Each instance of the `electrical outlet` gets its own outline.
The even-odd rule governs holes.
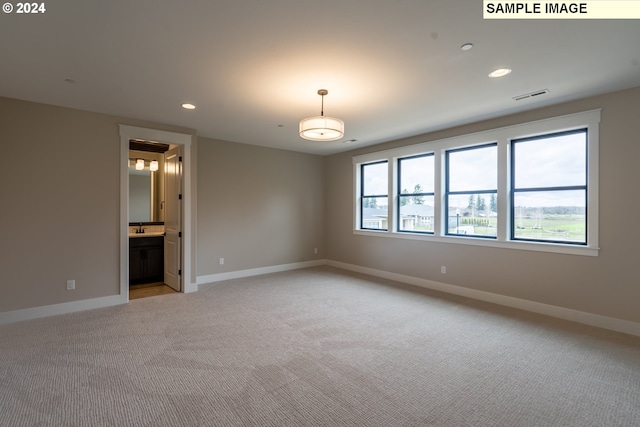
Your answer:
[[[219,265],[224,265],[225,260],[223,259],[225,258],[219,258]]]
[[[66,285],[66,289],[69,290],[75,290],[75,280],[67,280]]]
[[[447,270],[447,267],[445,266],[441,266],[441,272],[442,274],[446,274]]]

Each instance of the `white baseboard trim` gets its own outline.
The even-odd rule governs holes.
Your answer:
[[[4,324],[33,319],[87,310],[112,306],[126,303],[126,299],[124,299],[118,294],[113,296],[103,297],[57,304],[30,308],[0,313],[0,324]]]
[[[4,312],[0,312],[0,325],[10,323],[81,311],[112,306],[120,304],[124,304],[128,301],[128,297],[123,298],[119,295],[77,301]],[[326,259],[287,264],[244,270],[197,277],[197,283],[185,283],[184,293],[188,293],[197,292],[199,285],[237,278],[245,277],[304,268],[317,266],[326,264]]]
[[[340,262],[327,260],[326,264],[334,267],[396,281],[429,289],[479,300],[563,319],[637,336],[640,336],[640,323],[575,310],[493,293],[463,287],[425,279]]]
[[[327,260],[317,260],[294,263],[242,270],[220,273],[197,277],[197,285],[205,285],[221,281],[247,277],[286,271],[325,265]]]
[[[336,261],[324,260],[317,260],[221,273],[197,277],[197,282],[185,285],[185,293],[196,292],[199,286],[226,280],[325,265],[374,276],[429,289],[524,310],[602,328],[633,335],[640,336],[640,323],[570,309],[468,288],[391,272]],[[126,299],[118,295],[111,296],[44,306],[5,312],[0,312],[0,325],[15,322],[117,305],[126,303]]]
[[[198,284],[196,283],[187,283],[189,284],[185,284],[184,291],[184,293],[190,293],[197,292],[198,290]]]

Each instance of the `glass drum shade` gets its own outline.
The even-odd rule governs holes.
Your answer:
[[[308,140],[319,141],[332,141],[340,139],[344,136],[344,122],[340,119],[324,116],[317,116],[301,119],[299,127],[299,132],[301,137]]]

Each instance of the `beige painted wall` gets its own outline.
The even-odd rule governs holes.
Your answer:
[[[123,124],[191,134],[192,130],[0,97],[0,143],[5,160],[0,168],[0,235],[0,263],[2,274],[0,282],[0,312],[29,308],[119,294],[120,148],[119,124]],[[76,291],[66,291],[67,279],[76,279]]]
[[[637,188],[640,183],[640,88],[633,89],[454,128],[331,156],[326,158],[327,235],[326,242],[328,259],[543,303],[631,321],[640,322],[640,249],[640,229],[636,220],[640,211],[640,199]],[[602,108],[600,131],[600,209],[599,234],[601,250],[598,257],[581,256],[407,240],[357,235],[352,233],[353,219],[352,156],[392,148],[588,110]],[[447,265],[447,275],[440,274],[440,265]]]
[[[198,138],[198,243],[198,276],[320,259],[324,259],[324,158],[318,156],[203,138]],[[225,259],[224,265],[219,264],[220,257]],[[314,254],[314,248],[318,248],[318,254]]]

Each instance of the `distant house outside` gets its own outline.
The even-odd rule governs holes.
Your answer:
[[[387,209],[372,208],[364,207],[362,210],[362,223],[361,227],[367,229],[371,229],[388,230],[388,213]]]
[[[401,231],[410,231],[433,232],[434,222],[434,208],[435,207],[423,204],[409,204],[400,207],[400,220],[401,218],[399,229]]]
[[[400,207],[400,220],[399,231],[423,231],[432,232],[434,221],[434,210],[433,206],[412,204]],[[388,222],[388,213],[387,209],[373,208],[366,207],[362,209],[362,228],[368,229],[387,230],[389,225]]]

